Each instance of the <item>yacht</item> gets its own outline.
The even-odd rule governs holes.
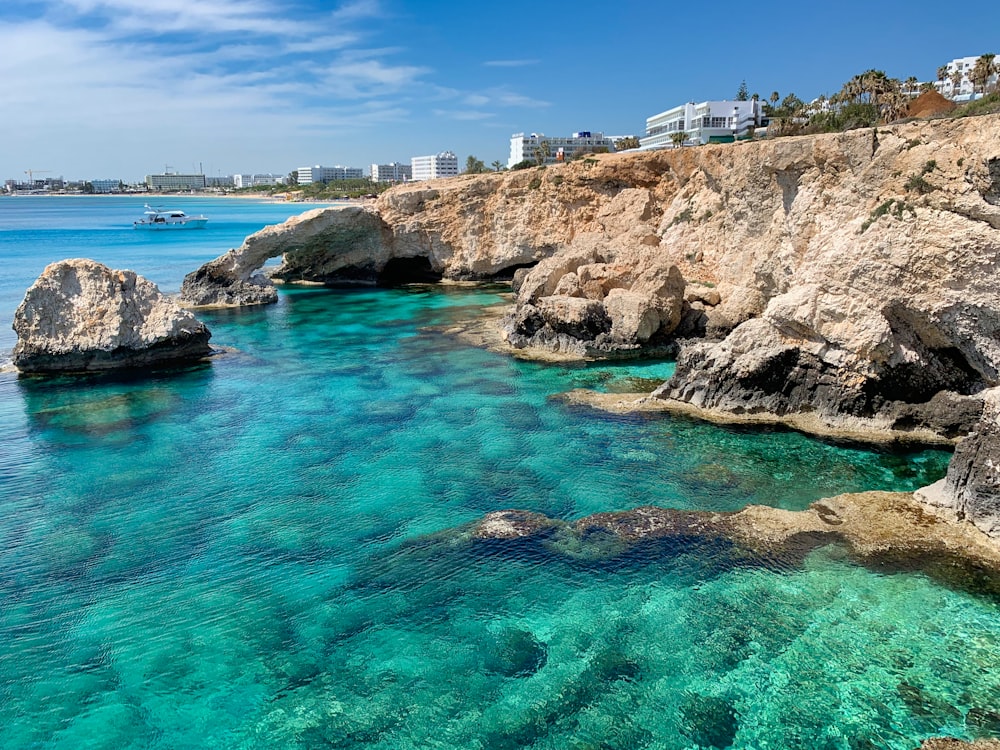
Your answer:
[[[182,210],[165,210],[152,207],[146,203],[143,218],[132,223],[135,229],[191,229],[204,228],[208,220],[205,216],[189,216]]]

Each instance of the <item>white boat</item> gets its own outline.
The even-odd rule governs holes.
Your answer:
[[[143,218],[132,223],[135,229],[191,229],[204,228],[208,220],[206,216],[189,216],[182,210],[167,210],[154,208],[146,204]]]

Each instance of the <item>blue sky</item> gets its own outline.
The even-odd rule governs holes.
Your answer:
[[[309,164],[362,166],[451,149],[463,160],[469,155],[506,162],[510,134],[523,131],[562,135],[583,129],[614,135],[641,134],[646,117],[685,101],[732,98],[744,78],[751,93],[793,92],[805,100],[838,90],[849,77],[871,67],[901,78],[933,79],[938,66],[956,57],[1000,51],[1000,3],[974,1],[948,6],[927,2],[786,2],[693,3],[622,0],[618,2],[466,3],[435,0],[1,0],[0,11],[0,179],[21,178],[27,168],[71,179],[109,177],[135,181],[166,166],[185,173],[201,165],[208,175],[242,172],[284,172]]]

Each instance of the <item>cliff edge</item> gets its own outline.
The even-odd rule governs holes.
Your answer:
[[[1000,297],[996,282],[1000,259],[1000,115],[909,123],[850,132],[648,152],[591,156],[566,164],[408,185],[386,192],[373,207],[319,210],[248,238],[244,246],[192,275],[246,283],[268,257],[284,256],[276,276],[286,280],[381,283],[433,279],[512,279],[516,298],[501,327],[508,345],[576,357],[635,355],[661,345],[681,344],[675,376],[654,394],[664,403],[695,407],[705,413],[748,414],[777,421],[806,413],[816,424],[928,434],[955,441],[971,432],[987,437],[996,418],[983,395],[1000,384]],[[1000,523],[981,521],[982,528],[1000,529]]]

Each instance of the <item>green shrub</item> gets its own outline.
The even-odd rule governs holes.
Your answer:
[[[930,183],[926,181],[922,175],[912,175],[903,186],[909,192],[915,192],[920,195],[924,195],[938,189]]]
[[[869,218],[861,225],[861,233],[863,233],[876,221],[881,217],[885,215],[891,215],[897,218],[902,219],[905,212],[909,212],[915,216],[914,208],[902,200],[891,199],[881,204],[870,213]]]

